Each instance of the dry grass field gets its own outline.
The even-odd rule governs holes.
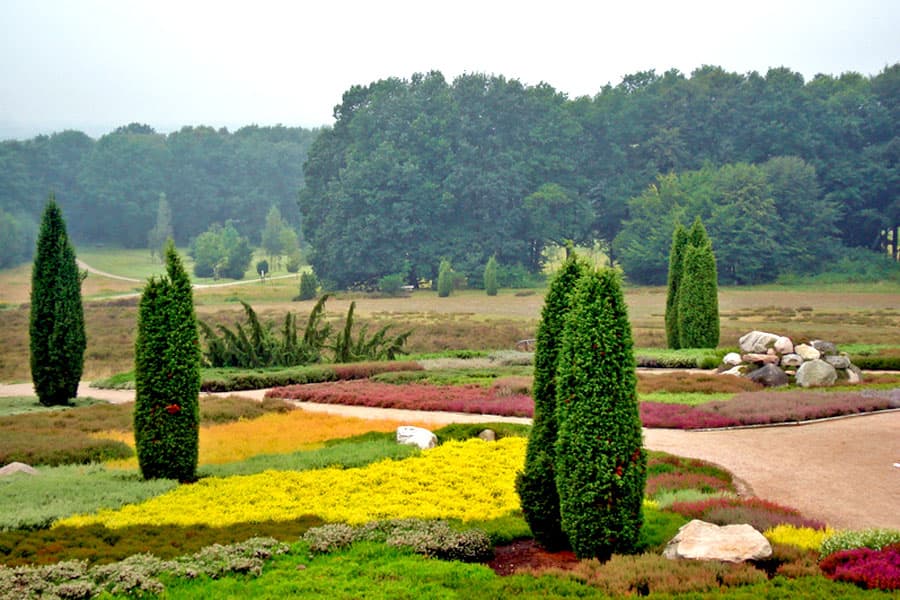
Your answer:
[[[824,338],[837,343],[900,344],[900,290],[897,286],[853,285],[804,289],[794,287],[720,288],[721,347],[735,346],[740,335],[752,329],[762,329],[799,338]],[[392,323],[398,332],[413,329],[408,346],[413,353],[458,349],[511,349],[518,340],[533,337],[543,302],[543,290],[504,290],[493,298],[478,290],[459,291],[446,298],[438,298],[434,291],[420,290],[406,297],[388,298],[340,295],[327,301],[327,314],[336,324],[342,321],[351,301],[355,301],[358,323],[370,322],[372,327]],[[91,274],[83,283],[88,339],[84,376],[90,380],[131,369],[136,321],[139,284]],[[293,302],[299,286],[296,277],[262,283],[252,280],[240,285],[204,287],[195,291],[198,317],[212,323],[231,324],[244,317],[239,299],[251,303],[264,320],[281,321],[288,310],[304,318],[313,306],[313,301]],[[21,382],[30,379],[28,363],[28,304],[30,292],[30,265],[0,272],[0,382]],[[665,343],[663,321],[665,294],[664,287],[625,287],[636,345],[642,347],[663,347]]]

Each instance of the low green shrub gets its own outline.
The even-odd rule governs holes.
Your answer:
[[[498,423],[458,423],[447,425],[436,430],[434,432],[440,443],[451,441],[463,441],[477,437],[483,431],[487,429],[494,431],[497,440],[506,437],[527,437],[531,428],[529,425],[497,422]]]
[[[34,466],[55,466],[71,464],[89,464],[130,457],[134,455],[134,451],[126,444],[118,441],[92,438],[80,432],[69,432],[62,430],[48,430],[8,429],[4,428],[2,432],[3,438],[0,444],[0,464],[19,462]]]
[[[31,413],[53,411],[63,411],[75,408],[81,408],[98,404],[106,404],[106,401],[96,399],[88,397],[71,399],[71,405],[62,405],[46,406],[40,403],[35,396],[25,396],[21,397],[4,397],[0,398],[0,417]]]
[[[900,370],[900,355],[877,355],[873,356],[856,356],[852,357],[852,363],[861,369],[866,370],[877,370],[896,371]]]
[[[643,507],[643,523],[639,535],[637,547],[637,552],[661,552],[682,526],[687,523],[688,519],[681,515],[673,512],[659,509],[645,503]]]
[[[471,528],[461,531],[453,528],[445,521],[435,521],[419,519],[402,519],[371,522],[359,527],[351,527],[344,524],[336,523],[310,529],[302,538],[313,552],[328,553],[345,548],[358,541],[385,543],[389,546],[410,548],[418,554],[446,560],[456,560],[466,562],[482,562],[490,559],[493,555],[493,549],[489,538],[485,532]]]
[[[873,528],[857,531],[840,531],[822,541],[820,555],[824,557],[836,552],[861,548],[868,548],[874,550],[879,550],[885,546],[900,543],[900,530],[881,528]]]
[[[529,539],[533,537],[530,529],[520,510],[501,517],[487,521],[467,521],[464,525],[462,522],[450,521],[453,527],[459,529],[467,527],[478,529],[486,533],[493,546],[507,545],[517,540]]]
[[[343,364],[301,366],[281,369],[204,369],[202,373],[201,390],[207,392],[226,392],[332,381],[369,378],[376,374],[397,371],[415,371],[424,369],[418,363],[411,361],[380,361]]]
[[[733,349],[717,348],[668,349],[656,348],[636,348],[634,352],[637,366],[648,368],[691,368],[714,369],[721,365],[724,355]]]

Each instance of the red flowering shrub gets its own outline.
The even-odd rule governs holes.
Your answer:
[[[440,411],[527,417],[531,417],[533,413],[533,400],[524,395],[497,395],[495,390],[488,390],[477,385],[455,386],[439,386],[423,384],[396,385],[366,380],[354,380],[292,386],[276,388],[267,392],[266,397],[330,404],[358,405],[374,407]]]
[[[859,548],[837,552],[828,556],[820,562],[820,568],[827,577],[834,580],[852,583],[867,589],[900,590],[900,543],[883,547],[880,551],[867,548]]]
[[[802,527],[824,530],[826,525],[819,521],[803,517],[798,510],[758,498],[717,497],[693,502],[675,502],[668,509],[693,519],[699,519],[721,525],[746,523],[761,531],[771,528],[780,524],[786,524]]]

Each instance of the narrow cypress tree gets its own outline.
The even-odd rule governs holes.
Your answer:
[[[496,258],[492,255],[485,266],[484,275],[484,286],[487,296],[496,296],[498,293],[497,268],[498,267]]]
[[[78,383],[83,372],[83,362],[86,340],[81,292],[82,276],[77,267],[74,251],[69,241],[62,213],[51,193],[44,211],[33,264],[30,312],[30,365],[35,392],[42,405],[66,405],[70,399],[77,396]]]
[[[638,407],[632,336],[625,303],[617,273],[609,268],[590,273],[581,279],[573,296],[572,307],[566,319],[557,370],[557,416],[559,428],[556,450],[556,476],[562,525],[577,556],[605,560],[615,552],[628,552],[634,550],[642,524],[642,503],[646,479],[646,454],[642,445],[642,433]]]
[[[683,255],[684,249],[689,242],[689,235],[687,229],[679,222],[673,233],[673,239],[670,251],[669,260],[666,304],[665,311],[665,326],[667,342],[667,346],[672,349],[678,349],[680,345],[678,329],[677,294],[682,275]]]
[[[516,484],[524,516],[536,540],[545,547],[553,550],[568,547],[568,539],[562,530],[555,472],[555,447],[558,429],[556,410],[556,368],[561,336],[566,316],[570,309],[571,297],[578,281],[587,269],[586,265],[575,257],[574,252],[563,264],[551,283],[546,297],[536,335],[535,361],[533,386],[534,410],[533,424],[527,447],[524,471],[518,474]]]
[[[709,240],[700,246],[688,245],[683,258],[683,270],[677,308],[679,326],[680,346],[684,348],[713,348],[718,345],[720,330],[717,293],[717,273],[715,257]]]
[[[198,455],[199,431],[200,349],[190,281],[171,240],[165,250],[166,276],[149,279],[140,300],[135,356],[136,401],[134,415],[134,428],[139,465],[144,479],[165,478],[192,481],[195,477]]]
[[[438,297],[448,297],[452,290],[452,270],[451,263],[447,260],[442,260],[439,267],[439,271],[437,285]]]

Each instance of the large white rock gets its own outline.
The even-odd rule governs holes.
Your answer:
[[[821,357],[821,353],[815,348],[809,345],[805,344],[800,344],[794,347],[794,352],[803,358],[803,360],[808,361],[819,359]]]
[[[423,450],[433,448],[437,445],[437,439],[434,433],[426,429],[413,426],[401,426],[397,428],[396,439],[398,443],[406,445],[414,445]]]
[[[665,557],[672,559],[715,560],[735,563],[751,560],[757,560],[771,556],[772,552],[771,545],[765,537],[751,526],[746,524],[720,526],[695,519],[680,528],[677,534],[668,544],[663,553]]]
[[[743,353],[765,353],[781,336],[775,334],[759,331],[752,331],[739,338],[739,347]]]
[[[837,373],[834,367],[823,360],[818,359],[805,362],[798,369],[796,373],[795,380],[797,384],[803,387],[830,386],[834,384],[837,378]]]
[[[11,462],[0,469],[0,476],[6,476],[18,473],[23,473],[31,475],[37,475],[38,471],[26,464],[21,462]]]
[[[736,366],[742,364],[742,359],[740,354],[735,352],[728,352],[723,358],[723,364],[731,366]]]
[[[775,351],[779,354],[788,354],[793,353],[794,345],[791,339],[785,336],[780,336],[774,343],[773,347]]]

